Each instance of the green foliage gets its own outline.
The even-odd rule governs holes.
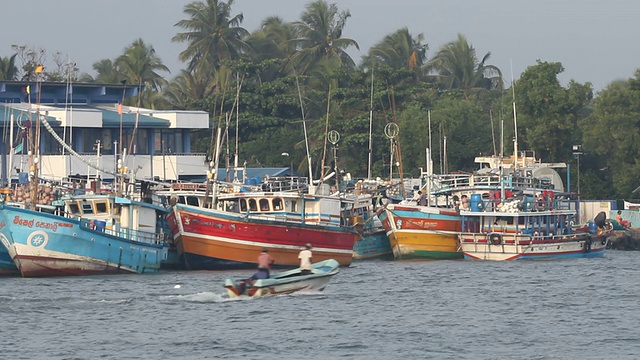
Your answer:
[[[535,151],[538,156],[548,161],[565,161],[571,154],[572,144],[579,138],[577,123],[580,116],[584,116],[587,107],[592,97],[592,91],[590,83],[584,85],[572,82],[569,89],[562,88],[556,76],[565,70],[560,63],[551,63],[538,61],[537,65],[527,68],[516,85],[515,97],[520,140],[523,145]]]
[[[326,142],[326,130],[336,130],[342,135],[337,147],[338,166],[357,178],[367,176],[371,130],[372,176],[389,177],[390,140],[384,134],[384,127],[391,121],[399,125],[399,136],[405,177],[418,176],[420,167],[426,168],[425,149],[430,146],[435,172],[472,171],[477,167],[473,159],[480,154],[501,154],[504,141],[504,157],[513,155],[516,114],[518,150],[532,150],[543,162],[566,162],[570,164],[572,191],[577,189],[579,173],[582,198],[626,198],[640,183],[640,70],[629,80],[612,83],[594,98],[592,86],[571,81],[563,87],[557,79],[564,69],[561,63],[540,61],[527,68],[511,89],[504,91],[501,69],[488,64],[490,53],[480,56],[462,33],[427,59],[428,45],[423,34],[411,34],[406,27],[386,35],[367,52],[358,67],[346,51],[358,47],[357,41],[344,36],[351,13],[323,0],[310,1],[297,21],[289,22],[274,16],[266,18],[259,29],[252,33],[241,27],[244,17],[233,12],[234,1],[202,0],[184,6],[184,19],[174,24],[181,30],[171,39],[186,46],[180,57],[187,67],[168,82],[162,75],[168,71],[152,46],[139,39],[127,46],[119,56],[94,62],[95,76],[82,75],[88,81],[116,84],[124,80],[131,84],[144,84],[146,89],[138,97],[127,100],[129,104],[153,108],[202,110],[210,114],[211,129],[194,131],[192,137],[193,151],[211,153],[215,129],[221,125],[226,136],[224,147],[233,153],[238,142],[240,161],[252,166],[293,166],[301,175],[308,172],[306,130],[314,174],[319,177],[323,155],[327,166],[333,161],[331,145]],[[0,80],[35,80],[35,69],[46,61],[46,51],[25,46],[13,46],[13,56],[0,58]],[[54,53],[54,66],[44,71],[45,80],[60,81],[77,78],[77,68]],[[571,149],[574,144],[584,145],[579,167]]]
[[[618,198],[630,198],[633,190],[639,186],[640,170],[639,156],[640,152],[640,89],[637,85],[640,78],[640,72],[636,72],[635,77],[625,82],[614,82],[604,89],[595,100],[593,106],[594,112],[580,122],[584,135],[584,150],[595,155],[597,161],[593,161],[598,169],[592,168],[588,170],[603,176],[610,181],[609,185],[615,192]]]

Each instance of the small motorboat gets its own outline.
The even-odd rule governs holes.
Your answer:
[[[312,269],[310,274],[302,275],[300,268],[281,272],[274,274],[268,279],[259,279],[255,280],[247,279],[237,280],[227,279],[224,285],[228,292],[229,298],[234,298],[243,295],[253,297],[257,297],[281,294],[287,294],[303,290],[314,291],[322,291],[333,275],[339,273],[339,262],[333,259],[329,259],[312,264]]]

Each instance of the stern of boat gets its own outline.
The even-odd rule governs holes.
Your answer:
[[[234,298],[239,297],[239,296],[244,294],[246,287],[246,283],[243,281],[235,281],[231,279],[226,279],[224,287],[228,290],[227,291],[229,298]]]

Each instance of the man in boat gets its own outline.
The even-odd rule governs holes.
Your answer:
[[[269,254],[267,248],[263,248],[261,253],[259,254],[257,264],[258,262],[258,271],[251,276],[251,280],[266,279],[270,278],[270,267],[276,260]]]
[[[426,194],[421,191],[418,191],[418,196],[419,194],[418,201],[418,205],[423,206],[427,206],[427,199]]]
[[[616,221],[624,228],[630,228],[630,225],[628,221],[622,219],[622,211],[620,210],[618,210],[616,217]]]
[[[311,268],[312,254],[311,250],[312,248],[311,244],[307,243],[302,251],[300,251],[298,258],[300,259],[300,263],[301,275],[307,275],[311,273]]]

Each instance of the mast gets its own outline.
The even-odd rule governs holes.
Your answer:
[[[369,181],[372,177],[371,171],[372,165],[372,142],[373,144],[372,135],[373,112],[374,78],[374,69],[372,65],[371,72],[371,83],[370,100],[369,133],[368,166],[367,178]]]
[[[517,118],[516,110],[515,89],[515,83],[513,73],[513,69],[511,65],[512,85],[513,108],[514,122],[514,155],[513,153],[514,159],[514,169],[518,169],[518,141]]]
[[[329,121],[330,102],[331,96],[331,83],[328,87],[327,104],[326,111],[325,132],[325,136],[323,150],[323,154],[321,164],[321,168],[320,185],[322,185],[324,181],[325,173],[324,167],[325,167],[326,156],[327,152],[327,148]]]
[[[36,89],[37,93],[36,102],[37,105],[36,110],[36,116],[35,133],[32,137],[32,147],[30,165],[32,176],[30,183],[30,202],[29,207],[32,211],[36,209],[38,190],[39,168],[39,159],[40,151],[39,153],[40,130],[40,107],[41,93],[40,74],[43,70],[43,65],[38,65],[35,70],[36,78]]]
[[[11,175],[13,171],[12,166],[13,166],[14,148],[14,133],[13,135],[14,129],[14,117],[13,110],[10,115],[10,149],[8,163],[7,176],[8,174],[8,185],[11,186]]]
[[[306,125],[304,108],[299,82],[297,75],[295,76],[299,99],[301,110],[303,126],[305,141],[307,156],[309,175],[309,194],[315,193],[315,188],[313,184],[313,178],[311,161],[311,157],[309,149],[309,145],[307,133],[307,129]]]

